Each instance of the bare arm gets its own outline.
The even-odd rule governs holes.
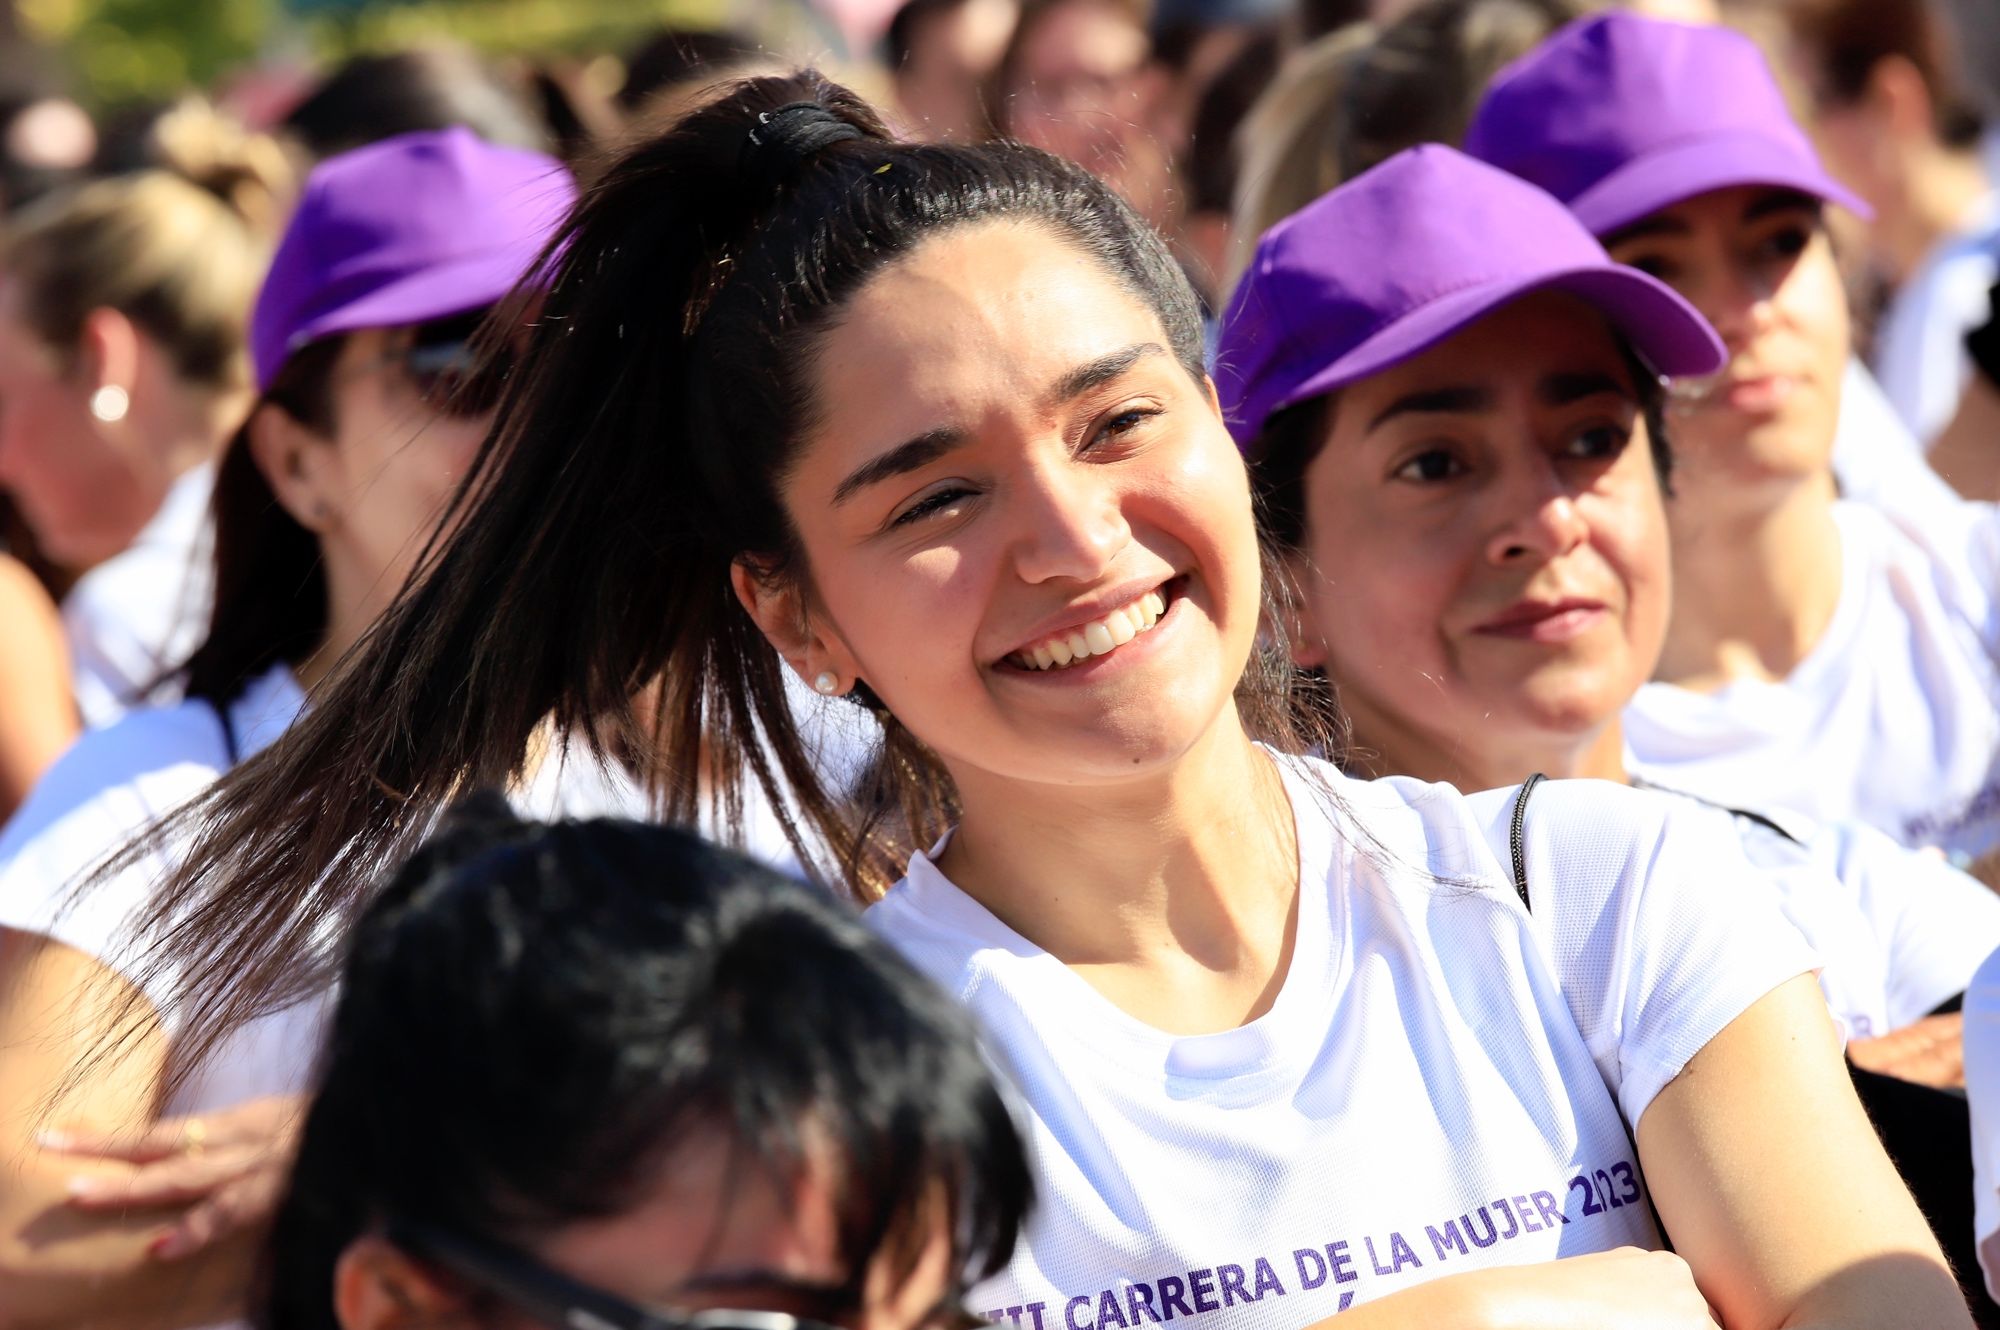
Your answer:
[[[57,610],[31,572],[16,560],[0,554],[0,822],[11,816],[39,777],[76,736],[80,727],[69,683],[67,651]]]
[[[1837,1036],[1814,979],[1801,975],[1759,1001],[1719,1033],[1656,1098],[1637,1126],[1643,1170],[1664,1223],[1727,1330],[1801,1330],[1805,1327],[1944,1330],[1972,1324],[1944,1258],[1867,1120],[1842,1065]]]
[[[133,991],[109,969],[69,947],[35,935],[0,929],[0,1330],[166,1330],[225,1321],[239,1309],[262,1230],[247,1228],[180,1262],[160,1262],[150,1252],[178,1218],[177,1207],[135,1209],[124,1213],[87,1213],[70,1204],[69,1185],[77,1177],[122,1178],[130,1165],[79,1160],[37,1148],[36,1134],[55,1122],[111,1132],[134,1129],[153,1119],[165,1055],[165,1038],[144,1002],[128,1003]],[[118,1041],[107,1055],[105,1037],[113,1033]]]

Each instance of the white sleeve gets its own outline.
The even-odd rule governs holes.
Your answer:
[[[1975,1242],[1989,1292],[2000,1298],[2000,1274],[1988,1260],[1983,1241],[2000,1231],[2000,951],[1982,963],[1968,988],[1963,1011],[1964,1066],[1972,1134]]]
[[[1820,833],[1838,838],[1838,875],[1853,891],[1885,951],[1889,1021],[1893,1029],[1908,1025],[1966,990],[1979,966],[2000,944],[2000,897],[1935,854],[1906,848],[1875,828],[1847,823]]]
[[[1534,907],[1572,1013],[1627,1122],[1635,1127],[1656,1095],[1708,1042],[1738,1016],[1789,979],[1818,970],[1819,958],[1781,911],[1769,880],[1751,865],[1726,821],[1683,808],[1684,799],[1600,782],[1552,781],[1534,795],[1526,820],[1527,862]]]
[[[208,787],[226,766],[219,727],[205,709],[189,704],[164,712],[133,712],[107,729],[86,733],[45,775],[0,834],[0,927],[47,936],[90,956],[137,983],[144,946],[137,932],[157,883],[172,864],[172,850],[152,852],[81,892],[78,884],[138,832]],[[154,974],[146,995],[164,1018],[171,1006],[172,976]]]

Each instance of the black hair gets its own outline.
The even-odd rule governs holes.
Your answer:
[[[325,638],[328,625],[327,587],[318,539],[279,503],[249,448],[250,422],[247,418],[227,445],[218,465],[212,500],[214,589],[209,627],[200,645],[169,679],[178,678],[186,695],[225,709],[250,683],[276,664],[302,662]],[[337,335],[317,340],[292,355],[260,396],[258,405],[271,404],[314,431],[330,437],[336,431],[331,378],[346,338]]]
[[[1026,1154],[962,1010],[833,900],[751,861],[671,828],[608,819],[543,826],[520,822],[491,794],[461,807],[392,880],[352,931],[340,993],[287,1195],[278,1209],[254,1306],[261,1330],[337,1330],[330,1299],[335,1264],[347,1244],[393,1220],[518,1247],[576,1220],[615,1215],[638,1203],[681,1141],[712,1131],[747,1165],[786,1183],[808,1166],[831,1166],[841,1255],[858,1274],[878,1253],[907,1264],[941,1227],[950,1233],[956,1274],[981,1279],[1005,1265],[1033,1194]]]
[[[1302,550],[1308,537],[1308,508],[1305,485],[1305,474],[1327,441],[1340,395],[1338,391],[1290,405],[1272,414],[1247,451],[1261,531],[1266,541],[1278,551]],[[1651,458],[1663,492],[1671,495],[1673,455],[1666,422],[1667,391],[1657,372],[1649,367],[1623,333],[1613,333],[1635,387],[1646,427]]]
[[[923,145],[895,142],[861,99],[811,73],[744,81],[663,131],[632,141],[596,176],[548,250],[549,289],[494,428],[411,582],[285,735],[124,851],[177,837],[189,850],[156,892],[144,927],[155,945],[148,962],[186,976],[180,999],[194,1046],[326,982],[313,942],[322,921],[353,915],[382,873],[459,790],[504,783],[524,772],[532,739],[548,725],[626,767],[672,824],[718,819],[724,835],[740,834],[745,782],[756,780],[794,849],[815,875],[864,900],[878,897],[920,847],[957,819],[957,793],[937,757],[884,709],[880,755],[857,801],[828,779],[794,712],[783,663],[730,586],[736,567],[811,606],[814,588],[779,490],[814,407],[815,347],[863,282],[935,235],[997,220],[1033,226],[1074,247],[1154,314],[1184,373],[1203,381],[1203,338],[1196,296],[1164,244],[1108,187],[1078,166],[1019,144]],[[745,171],[747,135],[770,113],[803,100],[855,132],[775,173]],[[1282,644],[1260,645],[1238,686],[1237,704],[1250,733],[1292,752],[1321,742],[1297,733]]]
[[[759,44],[748,35],[726,29],[693,29],[667,28],[650,37],[627,57],[625,78],[616,96],[616,103],[627,112],[638,110],[654,95],[700,77],[737,66],[759,54]]]
[[[1274,30],[1253,32],[1243,46],[1211,80],[1197,103],[1184,160],[1189,212],[1228,213],[1233,205],[1239,168],[1236,140],[1237,130],[1277,74],[1286,51],[1280,34]]]
[[[527,88],[511,84],[470,51],[452,46],[436,46],[385,53],[357,55],[341,65],[287,115],[281,124],[318,159],[405,133],[464,126],[491,143],[545,152],[553,151],[550,130],[533,109]]]

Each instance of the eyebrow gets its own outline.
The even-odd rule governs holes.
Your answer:
[[[1603,238],[1601,244],[1608,249],[1632,240],[1663,236],[1689,236],[1693,230],[1685,221],[1674,215],[1662,213],[1639,221],[1611,233]]]
[[[940,426],[917,436],[865,462],[839,482],[833,493],[833,505],[840,505],[865,488],[926,466],[969,441],[966,432],[954,426]],[[1156,343],[1140,343],[1121,349],[1075,367],[1063,375],[1043,397],[1044,408],[1060,405],[1117,379],[1147,357],[1166,354],[1165,348]]]
[[[1546,405],[1564,406],[1602,394],[1613,394],[1632,400],[1637,396],[1629,387],[1612,374],[1601,371],[1580,371],[1553,374],[1544,378],[1538,387],[1537,394]]]
[[[1811,196],[1794,190],[1776,189],[1761,194],[1746,205],[1742,220],[1749,223],[1772,215],[1797,211],[1817,215],[1823,210],[1821,204]]]
[[[1166,355],[1165,348],[1156,343],[1147,342],[1133,345],[1097,358],[1067,372],[1044,397],[1042,403],[1044,407],[1058,406],[1117,379],[1147,357]]]
[[[1366,427],[1370,433],[1397,416],[1408,414],[1476,414],[1493,410],[1498,405],[1498,395],[1491,389],[1470,384],[1414,391],[1397,399],[1384,408]],[[1629,398],[1633,396],[1630,390],[1609,372],[1591,370],[1555,373],[1544,377],[1537,386],[1537,396],[1545,405],[1563,406],[1601,394],[1612,393]]]
[[[1411,392],[1393,401],[1370,421],[1365,432],[1372,432],[1399,415],[1424,413],[1447,414],[1468,414],[1491,410],[1497,402],[1495,394],[1489,389],[1473,386],[1455,386]]]
[[[965,432],[953,426],[940,426],[917,436],[869,460],[853,471],[835,487],[832,502],[836,507],[863,489],[894,477],[920,469],[964,444],[967,439]]]

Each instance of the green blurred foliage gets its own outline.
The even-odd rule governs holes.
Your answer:
[[[79,95],[89,104],[104,106],[173,95],[191,88],[210,88],[273,50],[331,60],[356,51],[397,47],[424,40],[453,39],[492,53],[554,53],[622,50],[643,34],[667,23],[697,27],[761,17],[725,0],[369,0],[107,0],[14,0],[23,33],[64,54],[77,77]]]

